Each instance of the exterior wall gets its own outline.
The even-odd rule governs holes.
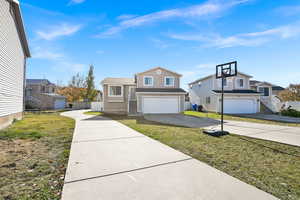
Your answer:
[[[108,96],[108,85],[106,84],[104,85],[103,86],[103,106],[103,111],[109,113],[120,113],[124,114],[128,112],[128,99],[129,85],[122,85],[123,87],[123,96],[121,97],[112,97]]]
[[[0,115],[2,123],[6,119],[9,121],[16,116],[20,118],[24,107],[24,87],[25,65],[25,55],[22,46],[17,27],[16,26],[13,11],[10,7],[10,3],[6,0],[1,0],[0,3]],[[0,124],[1,127],[1,121]]]
[[[194,84],[190,86],[189,91],[190,96],[190,100],[192,104],[202,105],[206,111],[216,112],[217,110],[216,111],[217,100],[218,102],[216,95],[215,96],[212,92],[213,85],[214,83],[214,79],[210,78],[209,78],[202,81],[201,80],[201,84],[197,83],[194,83]],[[208,104],[206,102],[206,98],[209,97],[210,97],[211,102]]]
[[[234,77],[230,77],[226,78],[227,80],[227,86],[224,86],[224,90],[242,89],[250,89],[250,81],[249,77],[245,76],[241,74],[238,74],[238,75]],[[213,90],[221,90],[221,79],[216,79],[215,75],[210,78],[213,79]],[[237,81],[239,80],[237,79],[244,79],[244,87],[238,87]]]
[[[180,112],[183,112],[184,110],[185,104],[184,106],[185,100],[185,94],[163,94],[159,93],[161,94],[137,94],[137,112],[142,112],[142,98],[146,96],[152,96],[150,97],[154,96],[161,97],[176,96],[180,98],[180,109],[179,107]]]
[[[16,113],[4,116],[0,116],[0,130],[5,128],[11,124],[15,119],[19,120],[22,119],[23,115],[23,112],[18,112],[20,113]]]
[[[178,75],[162,69],[155,69],[154,70],[142,73],[137,75],[137,88],[179,88],[180,86],[180,76],[178,76]],[[175,78],[174,86],[165,86],[165,80],[164,80],[166,76],[171,76]],[[152,76],[153,78],[153,86],[144,86],[144,76]],[[158,74],[157,71],[160,70],[162,74]]]
[[[54,93],[55,91],[55,86],[51,84],[52,85],[44,84],[29,84],[31,85],[26,85],[26,91],[28,91],[28,93],[30,89],[30,96],[31,95],[43,93]],[[44,86],[44,90],[43,92],[43,88]]]

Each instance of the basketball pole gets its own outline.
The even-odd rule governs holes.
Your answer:
[[[221,102],[221,132],[225,131],[223,129],[224,119],[224,115],[223,117],[224,113],[224,80],[225,80],[223,72],[222,73],[222,87]]]

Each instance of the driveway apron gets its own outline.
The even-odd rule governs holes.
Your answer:
[[[80,111],[72,111],[61,114],[76,119],[76,123],[67,171],[66,174],[62,197],[63,200],[166,200],[214,200],[220,199],[225,200],[248,200],[259,199],[270,200],[276,198],[269,194],[228,175],[220,171],[152,139],[116,121],[107,118],[90,116],[84,115],[82,110]]]

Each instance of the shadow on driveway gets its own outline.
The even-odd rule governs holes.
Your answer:
[[[220,124],[220,121],[218,120],[213,119],[209,118],[202,118],[184,115],[182,114],[148,114],[143,117],[147,120],[165,124],[187,127],[192,128],[202,128],[210,126],[212,126]]]

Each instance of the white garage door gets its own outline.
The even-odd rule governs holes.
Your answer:
[[[256,113],[257,111],[257,104],[255,99],[224,99],[224,113],[233,114],[247,114]]]
[[[64,109],[65,107],[65,99],[56,99],[54,105],[54,109]]]
[[[179,98],[177,97],[143,97],[143,113],[179,113]]]

